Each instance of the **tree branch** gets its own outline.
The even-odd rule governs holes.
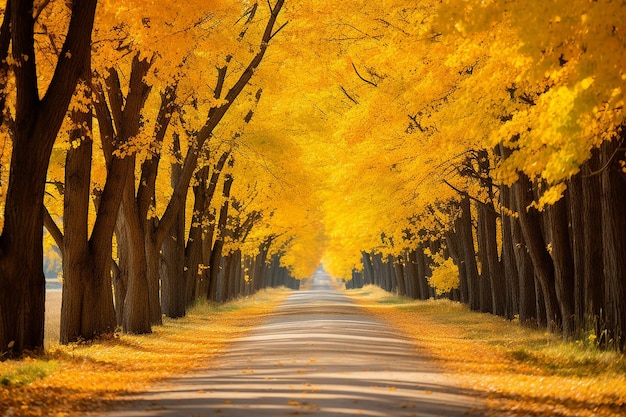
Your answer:
[[[270,36],[270,40],[274,38],[289,22],[289,20],[282,25]]]
[[[377,87],[377,84],[372,81],[365,79],[358,71],[354,63],[352,63],[352,66],[355,72],[360,79],[365,82],[376,87]]]
[[[350,95],[345,89],[343,86],[340,86],[341,91],[353,102],[358,105],[359,103],[358,101],[351,96]]]
[[[52,217],[46,206],[43,207],[44,215],[44,226],[50,234],[59,248],[61,253],[63,257],[64,245],[64,236],[60,229]]]
[[[472,196],[468,193],[460,190],[451,184],[446,180],[442,181],[451,188],[462,196],[465,196],[479,204],[489,207],[491,211],[493,211],[499,218],[500,214],[500,213],[495,210],[494,208],[490,207],[484,202]]]

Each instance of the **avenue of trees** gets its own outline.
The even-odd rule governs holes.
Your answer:
[[[6,357],[43,346],[44,289],[43,258],[55,243],[63,265],[62,343],[97,337],[121,327],[126,332],[147,333],[166,316],[179,318],[196,298],[222,301],[272,285],[298,286],[297,278],[309,277],[321,261],[329,272],[355,286],[371,283],[419,299],[445,295],[478,310],[541,325],[566,337],[592,337],[603,347],[623,349],[626,341],[626,177],[624,88],[626,80],[626,8],[616,2],[444,0],[369,2],[206,0],[147,2],[142,0],[8,1],[0,2],[2,25],[0,29],[0,225],[0,355]]]
[[[268,174],[259,173],[259,163],[244,155],[242,137],[262,96],[262,85],[250,86],[252,77],[286,21],[279,21],[283,0],[261,5],[236,2],[159,3],[124,1],[96,5],[96,1],[6,1],[1,29],[3,136],[1,176],[3,213],[0,240],[0,353],[14,355],[43,346],[44,323],[43,226],[60,251],[64,268],[60,339],[62,343],[93,338],[122,327],[125,332],[146,333],[166,315],[179,318],[196,298],[223,301],[273,285],[299,286],[279,260],[294,238],[277,236],[268,226],[274,209]],[[264,171],[274,169],[264,160]],[[240,185],[244,175],[252,179]]]

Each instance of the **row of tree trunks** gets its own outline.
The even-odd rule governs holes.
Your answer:
[[[403,257],[388,256],[384,258],[380,253],[371,254],[366,252],[362,252],[363,269],[360,271],[354,270],[351,279],[346,282],[346,287],[351,289],[356,288],[361,288],[366,285],[376,285],[388,291],[395,292],[400,295],[416,299],[426,300],[434,295],[434,290],[428,286],[428,278],[431,273],[430,268],[432,261],[424,252],[424,248],[421,246],[412,251],[407,251]]]
[[[600,346],[623,350],[626,336],[626,232],[626,216],[622,215],[626,205],[626,178],[619,161],[626,159],[623,131],[618,138],[602,145],[582,168],[580,173],[569,180],[563,198],[539,211],[535,203],[546,185],[534,183],[522,173],[513,185],[499,187],[496,194],[493,188],[488,188],[488,195],[499,197],[501,211],[497,212],[493,203],[481,201],[461,192],[458,202],[449,206],[457,212],[453,225],[446,231],[442,242],[430,242],[431,252],[435,252],[440,243],[445,242],[443,254],[452,258],[459,270],[459,289],[445,295],[452,299],[458,299],[476,311],[489,312],[525,323],[541,325],[568,338],[585,336],[593,331]],[[347,284],[350,289],[372,284],[411,298],[424,299],[434,295],[433,289],[428,287],[428,260],[422,246],[399,257],[362,253],[363,270],[354,272]],[[500,157],[507,157],[507,151],[503,149]]]
[[[565,337],[572,337],[582,320],[584,306],[584,272],[585,260],[581,257],[584,252],[584,201],[589,199],[581,197],[586,182],[588,188],[594,183],[592,179],[581,181],[578,189],[575,184],[568,189],[565,198],[541,212],[531,206],[537,197],[537,189],[526,176],[520,175],[520,180],[510,187],[500,187],[500,199],[503,211],[497,214],[492,205],[476,201],[477,227],[473,227],[471,202],[467,195],[461,197],[459,206],[460,210],[453,229],[446,234],[446,242],[459,269],[459,283],[460,297],[474,310],[493,313],[510,318],[518,317],[521,323],[534,322],[546,325],[552,330],[561,331]],[[474,266],[477,259],[482,270],[477,274]],[[485,287],[491,287],[489,301]],[[500,233],[501,245],[497,245],[498,232]],[[517,216],[510,216],[509,212],[516,212]],[[581,276],[575,279],[577,271]],[[598,260],[597,255],[590,258]],[[575,213],[580,219],[573,218]]]
[[[217,298],[212,301],[224,302],[244,296],[249,296],[262,289],[282,286],[296,290],[300,288],[300,281],[292,277],[288,269],[280,265],[280,256],[275,255],[268,259],[269,244],[263,244],[257,255],[252,257],[244,256],[238,249],[221,258],[219,271],[216,282],[216,290]]]
[[[136,155],[113,153],[113,146],[104,144],[107,161],[107,183],[118,174],[123,180],[118,183],[117,194],[122,203],[119,209],[112,204],[105,205],[115,212],[117,221],[115,228],[118,248],[117,264],[113,263],[111,249],[105,255],[110,290],[111,275],[114,287],[116,320],[128,333],[149,333],[153,325],[161,323],[163,313],[172,317],[181,317],[192,300],[210,291],[210,281],[201,282],[200,286],[205,285],[204,292],[199,294],[196,277],[205,273],[216,274],[224,263],[222,253],[223,238],[228,212],[224,211],[219,219],[215,216],[206,223],[214,220],[223,223],[221,233],[205,230],[203,220],[199,229],[191,231],[186,241],[184,227],[184,208],[188,189],[204,145],[238,96],[247,85],[266,52],[283,0],[278,0],[272,9],[257,51],[227,91],[223,91],[225,77],[230,59],[226,59],[225,67],[218,69],[215,98],[224,100],[209,111],[205,123],[191,140],[185,156],[178,155],[178,161],[172,169],[172,183],[174,190],[164,213],[160,218],[148,215],[150,207],[155,204],[157,175],[160,159],[158,154],[142,163],[139,182],[135,179]],[[151,88],[145,80],[152,61],[134,56],[128,87],[123,89],[116,71],[112,68],[105,84],[96,94],[100,98],[94,104],[101,128],[109,132],[102,137],[110,137],[111,143],[122,144],[137,133],[145,101]],[[161,91],[161,103],[153,139],[157,145],[162,143],[168,127],[176,97],[177,81]],[[210,212],[211,199],[203,188],[198,204],[200,213]],[[92,332],[73,332],[68,340],[79,337],[90,338],[102,333],[99,329]],[[222,288],[230,293],[244,291],[245,287],[235,280],[231,291],[227,281]],[[241,269],[240,262],[229,262],[234,275]],[[76,305],[78,294],[68,298],[68,306]],[[186,247],[185,243],[195,240],[200,244]],[[191,263],[193,272],[185,273],[185,268]],[[175,136],[174,145],[180,154],[180,147]],[[211,184],[217,186],[219,175]],[[83,262],[91,269],[93,262]],[[79,292],[84,286],[81,282],[77,287]],[[101,205],[106,202],[103,192]],[[233,183],[227,179],[226,187]]]

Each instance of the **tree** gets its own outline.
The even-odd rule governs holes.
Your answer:
[[[224,96],[213,102],[201,127],[196,130],[186,154],[178,182],[161,218],[157,222],[147,218],[150,196],[154,195],[152,185],[142,182],[135,194],[134,184],[127,182],[126,196],[123,203],[125,220],[130,239],[135,243],[131,245],[130,268],[125,306],[124,327],[127,332],[144,333],[150,330],[150,323],[160,323],[161,315],[159,297],[159,275],[160,249],[179,212],[186,200],[187,191],[202,148],[250,80],[263,59],[270,42],[279,29],[274,27],[284,2],[279,0],[274,5],[270,5],[269,14],[258,48],[241,71],[235,81],[225,92]],[[149,313],[147,317],[138,309],[146,304],[148,300]],[[144,285],[139,285],[146,276],[148,285],[147,300]],[[218,72],[217,86],[224,81],[220,79],[223,73]]]
[[[34,1],[9,1],[5,11],[10,11],[11,53],[15,83],[14,123],[11,162],[7,193],[4,208],[4,224],[0,241],[0,314],[2,322],[0,326],[0,352],[18,355],[26,349],[35,349],[43,347],[44,284],[42,232],[43,228],[43,202],[46,173],[53,145],[80,76],[84,73],[89,51],[96,4],[95,0],[71,2],[71,19],[52,79],[41,98],[37,74],[38,64],[35,52],[35,20],[33,12]]]

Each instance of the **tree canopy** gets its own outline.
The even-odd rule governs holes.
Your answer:
[[[624,200],[624,84],[626,80],[626,9],[618,2],[560,1],[548,2],[454,0],[406,2],[311,2],[228,0],[180,2],[101,1],[82,32],[71,26],[88,14],[77,2],[35,1],[22,10],[21,2],[7,0],[0,5],[4,13],[0,36],[2,129],[0,141],[0,271],[4,271],[2,291],[29,293],[14,266],[19,231],[28,220],[11,217],[27,202],[37,205],[27,244],[41,249],[40,223],[46,223],[46,248],[54,239],[66,264],[98,265],[73,277],[66,267],[66,288],[85,288],[87,281],[116,291],[101,307],[110,317],[115,297],[116,321],[128,331],[145,332],[173,307],[172,299],[188,302],[202,295],[222,300],[261,284],[264,268],[298,279],[309,277],[321,262],[332,275],[348,280],[388,268],[405,292],[416,291],[423,280],[436,294],[447,294],[480,309],[511,316],[518,314],[522,282],[540,289],[533,316],[571,335],[570,315],[582,323],[590,315],[623,347],[625,286],[616,278],[626,266],[612,259],[626,247],[618,214]],[[602,218],[601,251],[590,256],[584,216]],[[76,323],[67,340],[109,330],[112,318],[97,324]],[[29,170],[22,161],[34,150],[43,171],[28,187],[19,181]],[[59,127],[45,133],[27,128],[25,110]],[[604,268],[603,282],[589,281],[585,253]],[[8,324],[0,335],[1,351],[15,339]],[[27,273],[36,284],[42,269],[37,263]],[[159,287],[180,292],[161,299]],[[617,310],[597,316],[607,302]],[[57,81],[68,67],[65,83]],[[39,294],[29,302],[41,303]]]

